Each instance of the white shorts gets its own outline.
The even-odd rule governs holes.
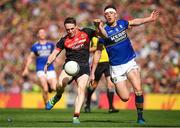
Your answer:
[[[56,72],[54,70],[48,71],[47,71],[46,75],[44,71],[37,71],[37,73],[36,73],[38,77],[40,77],[45,76],[47,79],[56,78]]]
[[[123,81],[127,79],[127,73],[131,71],[133,69],[138,69],[139,67],[133,58],[132,60],[131,60],[125,64],[123,64],[115,66],[110,66],[110,72],[112,80],[115,84],[121,81]]]

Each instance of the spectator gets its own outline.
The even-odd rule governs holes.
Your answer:
[[[72,2],[72,0],[54,0],[56,1],[48,0],[44,1],[40,0],[23,0],[19,1],[15,0],[4,0],[0,2],[0,32],[0,59],[4,61],[0,61],[0,77],[1,85],[6,89],[8,84],[16,84],[20,89],[24,82],[19,73],[22,69],[23,60],[27,57],[27,51],[35,39],[33,34],[37,31],[39,26],[42,26],[49,29],[49,39],[53,41],[57,41],[59,36],[64,35],[63,22],[64,18],[68,16],[76,16],[81,25],[86,26],[90,26],[90,20],[99,17],[103,17],[102,12],[104,6],[111,3],[116,3],[121,16],[125,19],[131,19],[134,17],[144,17],[145,14],[153,9],[157,9],[161,11],[160,22],[154,24],[149,26],[145,25],[134,29],[128,33],[133,42],[138,57],[137,61],[142,67],[142,77],[144,84],[147,84],[150,88],[148,92],[172,93],[176,93],[180,91],[179,87],[180,71],[180,29],[180,17],[179,0],[168,0],[165,5],[162,1],[153,0],[143,1],[135,1],[129,0],[125,1],[113,0],[103,0],[99,1],[91,0],[77,0]],[[14,78],[11,83],[4,78],[9,72]],[[167,73],[165,70],[170,68]],[[139,36],[134,36],[138,33]],[[8,72],[7,69],[11,69]],[[161,84],[165,82],[165,85]],[[33,75],[29,77],[33,77]]]

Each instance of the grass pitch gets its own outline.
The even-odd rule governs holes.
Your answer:
[[[121,109],[119,113],[108,114],[107,110],[102,110],[96,109],[95,111],[94,109],[92,113],[86,113],[82,112],[80,118],[81,124],[72,124],[73,109],[63,109],[65,110],[60,109],[52,110],[51,111],[36,109],[0,109],[0,127],[65,127],[63,128],[71,127],[180,127],[180,111],[147,111],[147,109],[144,113],[144,116],[146,120],[146,124],[142,125],[138,125],[136,122],[136,111],[128,110],[122,110]]]

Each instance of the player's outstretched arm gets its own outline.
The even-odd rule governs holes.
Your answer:
[[[22,76],[24,76],[28,75],[29,69],[29,65],[30,65],[32,61],[35,56],[33,52],[32,52],[28,55],[27,59],[24,70],[23,69]]]
[[[54,49],[53,51],[49,56],[46,64],[44,68],[44,71],[47,72],[47,69],[49,65],[55,61],[56,57],[60,54],[61,50]]]
[[[107,34],[103,26],[104,26],[104,24],[102,20],[100,19],[94,19],[93,22],[96,28],[97,35],[101,37],[106,38],[107,36]]]
[[[155,10],[154,10],[149,17],[143,18],[137,18],[129,21],[129,25],[132,26],[136,26],[146,23],[152,22],[156,20],[157,20],[157,19],[159,16],[159,11]]]

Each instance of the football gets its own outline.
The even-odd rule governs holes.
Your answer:
[[[70,61],[66,62],[66,63],[64,67],[65,72],[69,75],[72,76],[74,76],[78,74],[80,69],[79,64],[75,61]]]

